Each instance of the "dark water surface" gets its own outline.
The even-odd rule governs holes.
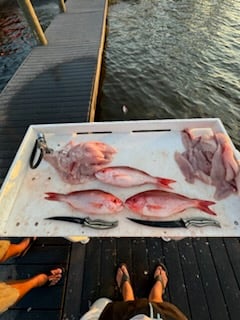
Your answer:
[[[110,6],[108,18],[108,33],[105,54],[105,69],[103,75],[103,82],[101,99],[98,106],[98,120],[160,119],[177,118],[218,117],[223,121],[236,146],[240,147],[239,133],[240,119],[240,5],[240,1],[230,0],[167,0],[144,0],[126,1],[120,0]],[[123,104],[127,106],[128,112],[124,114],[122,109]]]
[[[34,38],[21,10],[18,5],[16,0],[10,0],[1,5],[0,6],[0,93],[14,74],[20,65],[29,53],[32,48],[37,45],[35,38]],[[44,30],[45,30],[52,20],[59,12],[58,0],[31,0],[40,22]]]
[[[240,1],[229,0],[112,0],[109,8],[107,37],[103,73],[103,83],[98,106],[96,121],[115,120],[122,120],[215,117],[221,118],[236,146],[240,148],[239,132],[240,120],[239,106],[240,100]],[[0,91],[2,90],[31,49],[36,43],[16,1],[8,1],[6,5],[0,6]],[[58,0],[32,0],[44,30],[59,12]],[[127,108],[127,112],[123,113],[122,108],[124,104]]]

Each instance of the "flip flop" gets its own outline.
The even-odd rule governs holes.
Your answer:
[[[124,263],[122,263],[118,268],[119,270],[120,268],[123,274],[122,273],[122,277],[120,283],[121,284],[117,283],[117,284],[120,291],[121,293],[122,291],[122,287],[123,285],[127,280],[130,284],[130,277],[128,272],[127,265]],[[127,273],[122,271],[122,266],[126,266],[125,267],[127,271]]]
[[[24,257],[29,250],[37,239],[36,237],[31,237],[28,245],[22,252],[19,256],[18,254],[18,257]]]
[[[154,278],[154,284],[158,281],[160,281],[162,285],[163,291],[164,294],[166,286],[164,284],[163,278],[161,274],[158,275],[157,274]],[[159,263],[156,267],[154,273],[155,274],[158,267],[160,267],[165,271],[167,278],[168,276],[168,272],[167,268],[163,263]]]

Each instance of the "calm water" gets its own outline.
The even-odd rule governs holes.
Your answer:
[[[108,28],[103,75],[103,82],[97,117],[98,121],[108,120],[153,119],[208,117],[221,117],[236,146],[240,149],[239,131],[240,123],[239,107],[240,103],[240,1],[230,0],[115,0],[109,9]],[[15,1],[10,1],[0,9],[0,91],[6,84],[30,50],[36,44],[18,6]],[[50,23],[52,19],[59,11],[57,0],[34,0],[33,3],[44,28]],[[127,113],[123,113],[122,108],[124,104],[127,108]]]
[[[240,99],[240,1],[230,0],[166,0],[136,0],[134,1],[117,1],[110,7],[108,21],[108,34],[105,53],[105,69],[103,75],[102,93],[98,108],[98,120],[160,119],[166,118],[221,117],[236,146],[240,147],[239,133],[240,123],[240,115],[239,111]],[[127,106],[128,113],[122,113],[122,105]]]
[[[11,0],[0,6],[0,93],[17,69],[33,47],[37,44],[19,7],[16,0]],[[59,13],[58,0],[33,0],[32,3],[36,11],[37,15],[44,30],[45,30],[52,20],[55,15]]]

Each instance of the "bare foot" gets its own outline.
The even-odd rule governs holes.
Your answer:
[[[62,277],[62,270],[61,268],[57,268],[52,270],[51,270],[49,275],[45,274],[40,274],[35,277],[35,278],[37,282],[37,286],[40,287],[44,285],[48,284],[48,286],[53,286],[57,284],[60,280]]]
[[[129,274],[127,268],[125,264],[123,264],[118,268],[116,276],[116,281],[119,288],[121,289],[122,286],[125,281],[129,281],[130,283],[130,279]]]
[[[18,256],[21,255],[25,255],[30,247],[33,241],[34,241],[38,238],[34,237],[34,238],[27,237],[29,238],[24,238],[21,242],[16,245],[15,245],[18,249]]]
[[[168,280],[167,273],[161,265],[159,265],[155,270],[154,274],[154,278],[155,282],[158,281],[160,281],[163,287],[163,292],[165,288],[166,288]]]

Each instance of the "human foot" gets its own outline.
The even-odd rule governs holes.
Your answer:
[[[18,248],[19,252],[17,256],[18,256],[22,257],[26,255],[26,254],[29,250],[33,244],[36,240],[38,238],[34,237],[27,237],[29,238],[24,238],[20,243],[16,245]]]
[[[121,292],[122,290],[123,285],[126,281],[130,283],[130,278],[127,268],[126,264],[121,264],[118,269],[117,272],[116,276],[116,280],[118,287],[120,290]]]
[[[53,286],[57,284],[61,279],[63,274],[63,269],[61,268],[58,268],[51,270],[49,274],[40,274],[35,277],[36,282],[37,280],[37,285],[38,287],[45,286]]]
[[[156,268],[154,274],[154,282],[155,284],[158,280],[162,285],[162,289],[163,293],[164,293],[168,280],[168,274],[167,269],[164,264],[160,263]]]

